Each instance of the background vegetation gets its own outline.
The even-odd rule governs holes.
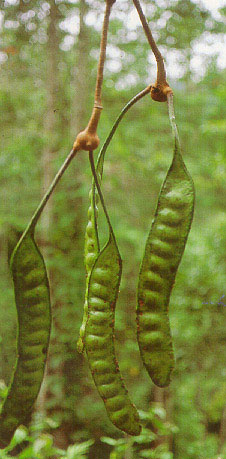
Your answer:
[[[155,388],[143,367],[138,351],[135,323],[136,289],[139,266],[160,187],[172,158],[172,142],[166,104],[155,103],[148,97],[138,103],[126,116],[111,145],[106,160],[103,188],[124,263],[123,276],[116,316],[117,353],[121,370],[132,397],[140,411],[144,427],[142,435],[134,439],[128,438],[111,425],[90,376],[86,359],[77,353],[76,347],[82,315],[85,279],[83,260],[83,242],[91,177],[86,152],[79,153],[60,183],[38,226],[38,241],[47,262],[52,294],[53,324],[47,371],[29,431],[18,429],[10,449],[0,453],[0,457],[38,458],[108,458],[203,459],[226,458],[226,326],[226,202],[225,198],[226,166],[225,134],[226,130],[226,74],[219,52],[224,41],[225,7],[214,16],[200,3],[188,0],[155,0],[147,3],[145,9],[155,36],[165,57],[169,83],[174,88],[176,115],[186,164],[194,180],[196,191],[196,204],[193,224],[170,303],[170,318],[176,356],[176,367],[169,389]],[[0,392],[3,399],[15,359],[17,321],[8,261],[13,248],[48,185],[71,147],[78,131],[86,125],[92,108],[101,22],[104,2],[97,0],[47,0],[2,0],[0,4],[0,94],[1,127],[0,210],[1,295],[0,310]],[[98,132],[102,143],[120,110],[131,97],[155,79],[156,68],[143,31],[136,21],[131,1],[123,0],[114,4],[110,30],[103,98],[104,109]],[[203,42],[210,51],[215,42],[213,54],[206,53]],[[100,214],[103,231],[102,242],[107,234]]]

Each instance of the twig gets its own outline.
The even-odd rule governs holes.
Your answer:
[[[151,95],[152,99],[159,102],[163,102],[167,101],[167,95],[173,92],[166,80],[166,73],[163,58],[157,46],[152,34],[141,6],[139,0],[133,0],[134,5],[137,10],[142,26],[147,38],[156,60],[157,64],[157,78],[155,84],[151,88]]]
[[[88,122],[87,128],[78,135],[72,149],[59,170],[38,206],[26,228],[19,242],[23,241],[22,240],[29,231],[33,232],[36,224],[45,206],[59,181],[78,151],[83,149],[86,150],[91,151],[99,146],[99,139],[96,133],[96,131],[102,107],[101,104],[101,92],[103,77],[104,64],[106,55],[107,37],[111,8],[115,1],[116,0],[106,0],[106,6],[102,31],[100,50],[100,54],[97,74],[94,106],[89,123]]]
[[[89,151],[89,158],[92,174],[94,179],[95,185],[97,189],[100,199],[107,221],[108,224],[111,237],[115,240],[115,238],[109,215],[106,207],[101,189],[98,179],[96,171],[94,162],[93,153],[92,151]]]
[[[173,93],[168,93],[167,97],[168,109],[169,113],[169,117],[172,129],[176,144],[179,146],[180,144],[179,136],[177,127],[175,119],[174,107],[173,100]]]
[[[115,0],[106,0],[106,8],[103,25],[101,41],[100,48],[100,54],[98,67],[96,84],[95,95],[95,104],[100,105],[101,105],[101,91],[103,79],[104,61],[105,63],[106,54],[107,38],[109,23],[109,19],[112,5],[115,3]]]
[[[101,92],[103,80],[104,62],[105,62],[106,54],[107,38],[109,23],[109,19],[112,5],[114,4],[115,0],[106,0],[106,6],[102,31],[100,47],[100,53],[97,74],[96,82],[95,97],[94,104],[91,116],[87,126],[83,131],[79,133],[74,143],[73,148],[74,151],[82,150],[91,151],[95,150],[99,144],[99,138],[97,134],[97,128],[102,108],[101,101]]]
[[[110,221],[104,202],[97,176],[98,174],[100,181],[103,173],[103,165],[106,151],[108,147],[121,120],[129,109],[137,102],[150,92],[151,85],[143,90],[131,99],[121,111],[112,128],[99,153],[97,161],[97,167],[95,168],[93,157],[93,151],[89,152],[89,158],[92,172],[94,180],[94,192],[96,187],[107,219],[110,229],[113,235],[113,230]]]
[[[38,220],[42,212],[50,197],[59,181],[71,162],[74,157],[75,157],[76,153],[75,151],[71,150],[64,162],[55,176],[52,182],[41,201],[38,206],[32,217],[25,230],[22,236],[23,237],[26,235],[29,230],[33,231]]]
[[[129,109],[137,102],[150,92],[151,88],[151,84],[135,96],[126,104],[122,110],[114,123],[108,136],[103,145],[98,156],[97,163],[97,167],[99,167],[99,163],[102,162],[102,166],[100,169],[100,175],[102,178],[102,171],[105,154],[108,147],[120,122]]]

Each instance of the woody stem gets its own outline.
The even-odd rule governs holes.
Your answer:
[[[157,64],[157,84],[164,84],[166,81],[166,75],[163,57],[162,56],[157,46],[152,34],[141,6],[139,0],[133,0],[134,5],[137,10],[139,16],[142,24],[143,29],[146,35],[148,41],[155,57]]]
[[[101,91],[102,87],[103,79],[104,64],[106,56],[107,38],[109,24],[109,20],[112,4],[113,6],[114,1],[110,0],[106,0],[106,6],[103,24],[102,31],[100,47],[100,51],[98,67],[97,73],[95,93],[95,98],[94,105],[91,117],[88,124],[87,128],[90,133],[96,132],[97,127],[99,120],[102,107],[101,104]]]

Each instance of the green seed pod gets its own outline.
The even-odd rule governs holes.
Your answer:
[[[168,386],[170,380],[170,376],[174,366],[174,359],[168,314],[169,299],[174,283],[177,270],[182,257],[192,221],[194,204],[194,188],[192,180],[185,166],[180,151],[179,144],[176,140],[173,160],[164,182],[160,193],[153,223],[147,240],[143,259],[139,275],[137,315],[137,334],[141,357],[148,372],[154,383],[160,387]]]
[[[86,291],[85,298],[83,322],[80,331],[80,337],[77,344],[77,348],[79,352],[83,352],[85,338],[85,346],[88,350],[87,354],[91,371],[93,375],[99,375],[94,379],[100,394],[105,402],[105,405],[110,418],[115,425],[124,431],[135,435],[139,433],[141,428],[138,423],[139,417],[135,407],[133,406],[128,398],[127,391],[121,378],[115,358],[114,347],[114,315],[111,304],[115,304],[118,292],[118,288],[110,294],[115,298],[114,303],[109,302],[109,289],[111,290],[111,281],[112,279],[111,270],[106,270],[99,264],[98,259],[100,262],[98,255],[100,250],[99,245],[97,226],[97,209],[96,204],[100,197],[108,224],[111,237],[106,247],[116,244],[113,250],[117,251],[118,263],[120,262],[120,267],[118,283],[119,284],[121,273],[121,260],[119,255],[112,228],[99,189],[96,193],[97,182],[100,183],[102,178],[104,159],[107,148],[121,120],[130,107],[145,95],[149,94],[150,87],[146,89],[133,98],[124,108],[117,119],[98,156],[97,168],[95,173],[95,167],[91,165],[93,172],[94,179],[92,188],[89,195],[91,204],[88,211],[88,224],[86,229],[85,244],[85,263],[87,274]],[[126,406],[126,415],[118,412],[114,414],[111,408],[113,401],[108,401],[103,390],[102,385],[111,384],[113,375],[109,371],[109,365],[116,376],[115,396],[118,396],[118,390],[122,392],[122,397]],[[87,323],[93,327],[98,331],[98,336],[94,335],[86,331]],[[110,354],[108,360],[103,358],[103,354],[110,341]],[[98,349],[102,350],[99,359],[93,360],[91,355],[95,348],[95,354],[98,354]],[[95,277],[90,283],[90,277],[93,270],[95,264]],[[106,338],[106,329],[111,330],[111,335]],[[92,294],[88,293],[92,283]],[[115,407],[119,402],[115,403]]]
[[[18,319],[17,358],[15,367],[8,393],[3,405],[0,417],[0,447],[3,448],[7,446],[18,426],[22,424],[26,425],[30,420],[32,409],[38,395],[43,378],[44,372],[50,333],[51,321],[49,287],[46,270],[43,258],[33,238],[33,233],[28,231],[18,244],[12,256],[11,267],[14,284],[15,297]]]
[[[88,291],[88,314],[85,332],[85,347],[89,364],[93,378],[99,393],[104,402],[108,416],[114,425],[121,430],[131,435],[139,435],[141,429],[138,412],[129,399],[128,392],[121,377],[115,355],[114,336],[114,314],[121,276],[121,259],[114,238],[111,234],[108,243],[100,253],[92,269],[89,280]]]
[[[11,439],[17,427],[21,424],[27,424],[30,420],[32,408],[38,395],[43,377],[49,341],[51,322],[50,300],[48,279],[43,258],[34,240],[34,232],[36,224],[57,184],[77,152],[71,150],[39,204],[13,253],[11,260],[11,267],[13,278],[18,321],[17,352],[17,357],[16,362],[7,396],[3,404],[0,419],[0,448],[5,448]]]
[[[87,318],[88,310],[87,298],[88,292],[88,286],[90,273],[93,265],[99,252],[99,242],[97,228],[97,209],[96,205],[97,197],[95,191],[94,184],[89,193],[90,202],[90,206],[88,210],[88,223],[86,228],[85,239],[85,246],[84,250],[85,260],[85,265],[87,277],[86,278],[86,288],[84,306],[83,319],[82,324],[80,328],[80,335],[77,344],[77,349],[79,353],[84,353],[84,337]]]
[[[97,224],[98,209],[96,205],[100,199],[93,180],[92,188],[89,193],[90,205],[88,212],[88,223],[86,228],[85,241],[85,265],[87,277],[86,278],[86,286],[83,318],[81,327],[79,332],[80,336],[77,343],[77,349],[79,353],[84,353],[84,337],[87,318],[88,310],[87,299],[89,278],[91,270],[99,252],[100,251],[98,235]],[[138,94],[125,106],[116,120],[99,154],[96,171],[97,175],[97,179],[100,184],[102,177],[104,160],[107,148],[120,122],[126,113],[136,102],[149,93],[151,87],[145,88],[145,90]]]

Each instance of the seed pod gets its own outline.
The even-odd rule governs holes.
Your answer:
[[[86,286],[84,306],[83,320],[80,329],[80,336],[77,343],[77,349],[79,353],[84,353],[84,340],[85,328],[87,319],[88,311],[87,297],[88,293],[88,286],[90,273],[93,265],[99,252],[99,242],[97,228],[97,212],[98,210],[96,206],[97,197],[95,193],[94,184],[93,185],[89,195],[90,199],[90,206],[88,210],[88,223],[86,228],[85,239],[85,247],[84,252],[85,258],[86,280]]]
[[[114,325],[115,309],[121,276],[121,258],[114,240],[111,234],[108,243],[100,253],[92,269],[90,276],[88,290],[88,315],[85,333],[85,347],[89,364],[93,378],[99,393],[104,402],[106,409],[108,415],[113,424],[121,430],[131,435],[139,435],[141,429],[138,412],[129,399],[128,392],[121,377],[117,361],[115,356],[114,335]]]
[[[50,297],[48,280],[44,260],[34,240],[34,232],[36,224],[56,186],[59,181],[77,152],[73,150],[71,150],[39,204],[13,253],[11,260],[11,267],[13,278],[18,321],[17,352],[17,357],[16,362],[7,396],[3,404],[0,419],[0,448],[6,447],[8,443],[11,439],[17,427],[21,424],[28,424],[31,416],[31,411],[39,392],[44,373],[50,334],[51,322]]]
[[[109,239],[106,245],[100,252],[91,270],[88,285],[88,315],[85,330],[85,348],[91,372],[95,383],[99,393],[104,402],[107,413],[113,424],[121,430],[131,435],[139,435],[141,429],[138,412],[129,399],[128,392],[121,377],[118,364],[115,356],[114,333],[115,308],[120,284],[122,265],[121,259],[114,234],[97,177],[93,159],[93,155],[90,151],[89,156],[92,171],[95,183],[93,190],[94,194],[97,186],[98,192],[107,222],[109,230]],[[97,172],[102,176],[104,156],[105,151],[103,149],[99,157]]]
[[[169,301],[179,263],[183,254],[192,221],[194,204],[194,185],[181,156],[179,144],[176,140],[173,160],[168,172],[160,193],[153,223],[147,240],[143,259],[139,274],[137,316],[137,334],[141,357],[148,372],[154,383],[160,387],[168,386],[170,380],[170,375],[174,367],[174,359],[168,312]]]
[[[99,244],[97,224],[97,214],[98,210],[96,206],[98,199],[98,194],[95,193],[95,184],[93,179],[92,187],[89,194],[90,202],[90,206],[88,210],[88,223],[86,228],[85,241],[85,248],[84,253],[85,257],[86,279],[86,286],[83,318],[81,327],[79,332],[80,336],[77,343],[77,349],[79,353],[84,353],[84,337],[87,318],[88,310],[87,298],[89,278],[92,267],[100,250]],[[151,87],[147,87],[133,98],[129,102],[123,109],[116,120],[98,156],[97,167],[96,169],[99,181],[101,181],[102,177],[104,161],[106,152],[109,145],[120,122],[129,109],[138,101],[143,97],[149,93]]]
[[[0,447],[3,448],[7,446],[18,426],[22,424],[26,425],[30,419],[32,409],[38,395],[43,378],[49,340],[51,321],[49,287],[47,275],[43,258],[33,238],[33,233],[28,231],[24,237],[20,240],[13,254],[11,263],[18,320],[17,353],[17,358],[15,367],[8,393],[3,405],[0,418]]]

